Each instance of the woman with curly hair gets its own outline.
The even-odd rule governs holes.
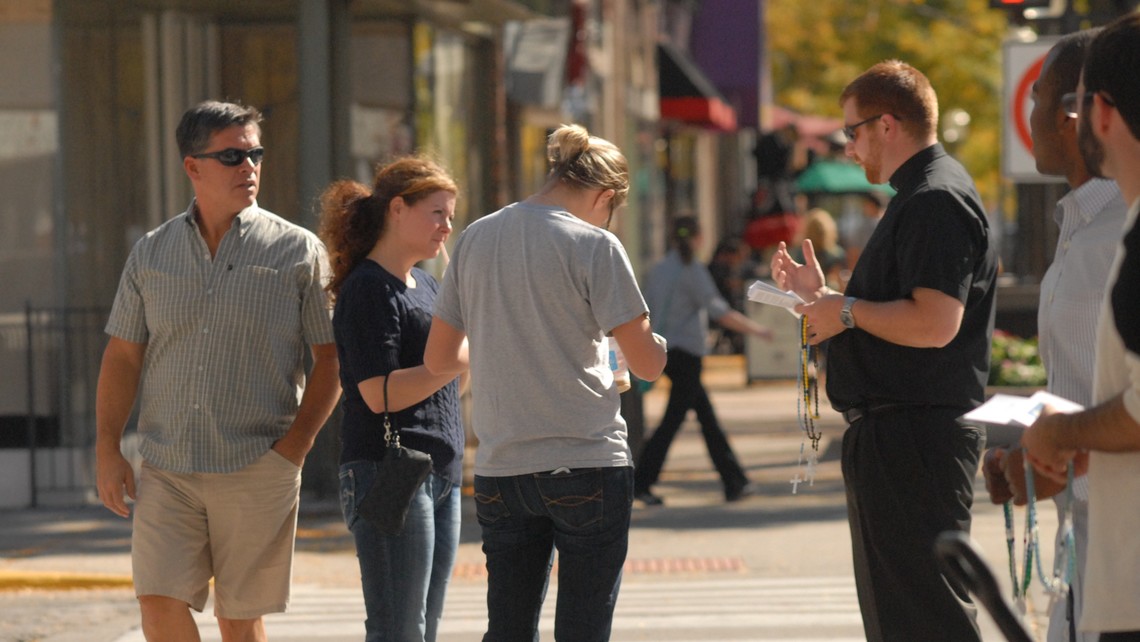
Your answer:
[[[421,157],[404,157],[378,169],[371,188],[354,181],[337,181],[322,193],[320,235],[329,250],[333,273],[328,289],[336,299],[333,320],[344,396],[340,464],[341,503],[346,523],[355,538],[366,608],[366,640],[435,641],[458,545],[460,525],[460,489],[464,434],[458,402],[459,388],[456,374],[434,375],[423,366],[423,357],[439,283],[416,263],[439,256],[451,231],[457,192],[455,181],[436,163]],[[433,469],[412,500],[403,532],[387,536],[357,513],[360,502],[371,489],[385,446],[382,418],[386,404],[404,446],[430,454]]]

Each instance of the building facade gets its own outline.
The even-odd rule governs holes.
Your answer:
[[[376,163],[419,149],[437,156],[458,178],[457,227],[537,190],[545,175],[545,134],[563,122],[578,122],[623,147],[632,165],[633,195],[614,226],[639,272],[661,255],[667,210],[656,51],[664,12],[673,3],[654,0],[0,0],[0,194],[0,357],[0,489],[0,507],[77,500],[92,493],[95,383],[105,339],[101,330],[129,249],[144,233],[187,208],[191,195],[172,133],[185,108],[203,99],[239,100],[264,112],[262,140],[266,150],[259,205],[315,230],[318,194],[330,181],[347,176],[368,183]],[[328,461],[335,462],[336,435],[326,428],[316,452],[325,469],[305,478],[330,491]],[[709,181],[719,180],[715,164],[703,170]]]

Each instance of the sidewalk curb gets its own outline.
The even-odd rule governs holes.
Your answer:
[[[36,571],[22,571],[0,570],[0,591],[15,591],[32,589],[55,590],[102,589],[111,588],[133,588],[133,582],[130,576],[107,574],[75,573]]]

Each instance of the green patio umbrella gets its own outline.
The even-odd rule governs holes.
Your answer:
[[[867,181],[863,169],[856,164],[844,162],[825,160],[821,160],[810,165],[796,180],[797,190],[802,193],[825,193],[838,194],[867,192],[873,190],[881,191],[893,196],[895,191],[888,185],[874,185]]]

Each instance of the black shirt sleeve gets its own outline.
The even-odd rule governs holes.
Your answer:
[[[911,213],[900,222],[896,238],[896,251],[901,290],[908,293],[919,287],[937,290],[966,304],[972,282],[977,258],[982,250],[970,224],[972,219],[963,205],[951,193],[944,191],[933,191],[915,195],[907,205]]]
[[[1112,285],[1111,298],[1111,308],[1117,330],[1126,348],[1134,354],[1140,354],[1140,225],[1134,224],[1123,238],[1123,256],[1116,282]]]

